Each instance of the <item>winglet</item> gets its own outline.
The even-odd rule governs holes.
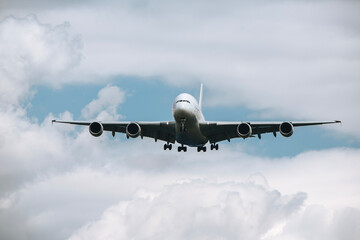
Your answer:
[[[54,119],[52,120],[52,124],[57,121]]]
[[[335,120],[335,123],[340,123],[342,126],[342,121],[338,120]]]
[[[199,107],[201,111],[202,108],[202,104],[203,90],[203,83],[201,83],[200,90],[199,103]]]

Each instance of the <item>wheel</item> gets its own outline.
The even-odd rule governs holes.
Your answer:
[[[172,150],[172,144],[169,144],[169,150]]]
[[[197,150],[197,152],[200,152],[200,147],[198,147]]]
[[[167,148],[167,145],[165,143],[164,145],[164,150],[168,149]]]
[[[187,147],[183,147],[184,152],[187,152]]]
[[[180,152],[182,149],[183,148],[179,146],[178,148],[178,152]]]
[[[212,144],[211,143],[210,149],[213,150],[214,149],[214,145]]]
[[[217,150],[219,149],[219,145],[217,143],[215,146],[216,151]]]
[[[204,146],[202,150],[204,151],[202,152],[206,152],[206,147]]]

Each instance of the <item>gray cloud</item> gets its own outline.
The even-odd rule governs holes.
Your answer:
[[[62,1],[50,0],[35,0],[30,2],[25,0],[1,0],[1,4],[2,8],[19,9],[17,8],[24,9],[42,9],[64,7],[79,6],[83,3],[88,2],[90,1],[78,0],[66,0]]]

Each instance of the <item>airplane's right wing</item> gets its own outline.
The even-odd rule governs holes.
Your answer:
[[[175,135],[175,121],[163,122],[97,122],[75,121],[65,121],[53,120],[52,123],[58,123],[71,124],[76,125],[89,126],[90,133],[94,136],[100,136],[103,131],[107,131],[112,132],[113,136],[117,132],[123,133],[130,137],[136,137],[138,136],[143,137],[147,137],[155,139],[155,141],[160,140],[171,143],[175,143],[176,136]]]
[[[323,121],[321,122],[208,122],[200,123],[200,128],[203,134],[209,139],[210,143],[214,143],[226,140],[230,141],[230,139],[235,138],[244,138],[257,136],[261,139],[261,134],[268,133],[273,133],[275,137],[277,132],[280,132],[283,136],[288,137],[293,134],[293,127],[309,126],[316,125],[330,124],[337,123],[341,123],[341,121]]]

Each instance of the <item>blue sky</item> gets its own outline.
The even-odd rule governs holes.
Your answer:
[[[114,1],[42,1],[6,0],[1,2],[0,19],[0,239],[167,239],[251,239],[258,240],[299,239],[360,240],[360,110],[360,43],[360,3],[356,1],[280,1],[213,0],[177,1],[168,0]],[[174,98],[185,91],[198,98],[200,83],[204,83],[204,99],[203,112],[207,120],[234,121],[296,120],[303,121],[342,120],[342,125],[296,128],[293,136],[289,138],[264,134],[261,140],[254,138],[221,142],[219,151],[198,152],[194,148],[186,152],[163,151],[163,144],[149,139],[128,139],[118,133],[114,139],[108,132],[97,138],[91,136],[87,128],[50,123],[52,119],[80,120],[97,119],[102,120],[151,121],[172,120],[171,109]]]

